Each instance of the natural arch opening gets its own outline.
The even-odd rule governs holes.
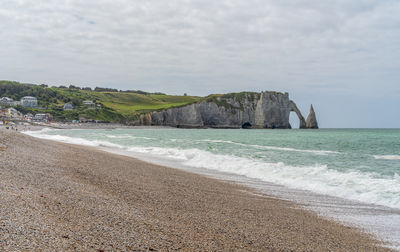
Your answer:
[[[297,107],[295,103],[292,101],[290,101],[290,110],[296,113],[297,116],[299,120],[299,128],[301,129],[306,128],[306,124],[305,120],[300,111]],[[290,117],[289,118],[289,123],[290,121]],[[288,115],[290,116],[290,114]],[[294,128],[293,126],[292,128]]]
[[[251,123],[247,122],[245,122],[242,126],[243,129],[250,129],[252,127]]]
[[[291,126],[291,128],[295,129],[296,128],[300,128],[300,120],[296,113],[293,110],[291,113],[290,111],[289,118],[289,122]]]

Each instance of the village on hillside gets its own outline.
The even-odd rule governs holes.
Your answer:
[[[28,113],[24,114],[15,107],[20,106],[30,108],[42,109],[38,105],[38,101],[36,97],[28,96],[23,96],[20,101],[16,101],[11,98],[7,97],[0,97],[0,125],[13,125],[17,124],[22,125],[42,125],[47,124],[54,123],[54,116],[50,113],[35,113],[37,114]],[[88,109],[94,109],[98,107],[92,100],[86,100],[81,103]],[[93,120],[83,117],[79,117],[79,120],[73,120],[65,123],[91,122]],[[70,103],[66,103],[62,106],[64,111],[70,111],[74,110],[74,106]]]

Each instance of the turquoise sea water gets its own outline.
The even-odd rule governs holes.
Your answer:
[[[66,142],[94,146],[100,146],[135,153],[145,154],[150,162],[152,157],[175,162],[187,167],[202,168],[244,176],[289,187],[366,203],[380,205],[400,209],[400,129],[331,129],[309,130],[248,130],[226,129],[175,129],[171,128],[159,129],[144,128],[144,129],[84,130],[46,130],[26,133],[34,136]]]

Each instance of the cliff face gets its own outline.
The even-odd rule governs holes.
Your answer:
[[[133,124],[138,125],[158,125],[178,127],[204,127],[227,128],[279,128],[286,129],[291,128],[289,121],[289,115],[292,110],[298,115],[300,122],[300,128],[305,128],[306,124],[304,119],[294,102],[289,99],[288,93],[268,92],[262,92],[260,93],[241,93],[224,95],[220,97],[212,97],[201,102],[189,105],[141,115],[139,119]]]

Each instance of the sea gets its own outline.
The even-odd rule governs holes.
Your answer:
[[[188,129],[143,127],[145,128],[97,129],[43,129],[39,131],[25,131],[24,133],[35,137],[76,144],[96,147],[111,152],[141,159],[145,161],[168,166],[220,179],[231,181],[251,187],[261,194],[265,193],[273,197],[293,201],[303,208],[313,211],[319,215],[338,221],[344,224],[358,227],[386,242],[389,247],[400,250],[400,129],[330,129],[308,130],[294,129],[290,130],[242,129]]]

